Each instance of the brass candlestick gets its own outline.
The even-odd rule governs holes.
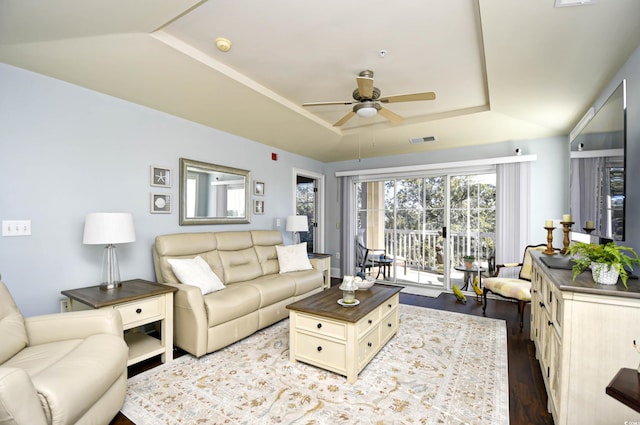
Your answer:
[[[569,247],[570,242],[569,237],[569,233],[574,222],[560,222],[563,226],[564,237],[563,242],[563,248],[560,252],[564,255],[567,251]]]
[[[547,236],[547,247],[545,251],[543,251],[543,254],[550,255],[555,255],[556,253],[553,248],[553,231],[556,227],[545,227],[548,233]]]
[[[590,235],[595,229],[596,228],[585,228],[587,227],[583,228],[583,229],[586,233]]]

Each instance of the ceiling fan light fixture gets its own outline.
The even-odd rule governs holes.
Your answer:
[[[371,102],[363,102],[354,106],[353,111],[359,116],[365,118],[369,118],[375,116],[380,108],[381,108],[379,104]]]

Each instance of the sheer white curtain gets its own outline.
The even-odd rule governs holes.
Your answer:
[[[529,244],[530,198],[530,162],[522,162],[518,163],[496,164],[496,211],[496,264],[517,263],[521,261],[524,249]]]
[[[341,238],[341,263],[340,263],[342,275],[354,275],[356,266],[355,253],[355,239],[356,235],[355,216],[356,211],[354,189],[354,178],[351,176],[340,177],[341,203],[342,207],[341,214],[342,231]]]

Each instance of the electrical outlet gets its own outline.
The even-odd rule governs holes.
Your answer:
[[[2,220],[2,236],[26,236],[31,235],[31,220]]]
[[[61,313],[70,311],[69,310],[69,303],[68,299],[64,299],[60,300],[60,311]]]

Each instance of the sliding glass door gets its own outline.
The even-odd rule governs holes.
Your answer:
[[[455,270],[455,266],[462,264],[462,256],[472,253],[486,266],[493,251],[493,241],[495,229],[495,172],[479,174],[436,175],[405,178],[391,178],[356,183],[356,199],[358,240],[371,249],[384,249],[386,256],[390,261],[389,270],[367,269],[376,277],[390,281],[433,287],[450,288],[452,278],[454,283],[463,278],[463,273]]]

